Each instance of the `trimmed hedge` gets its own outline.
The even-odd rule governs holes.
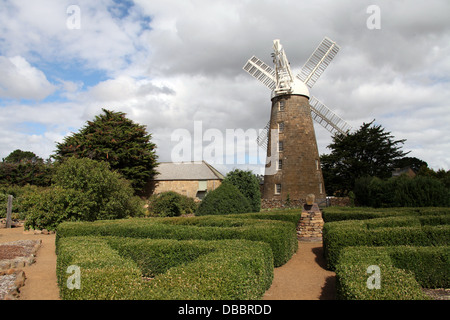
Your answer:
[[[270,246],[265,243],[243,240],[209,241],[187,240],[180,241],[172,240],[137,239],[110,237],[64,237],[57,242],[57,271],[60,294],[63,299],[112,300],[122,299],[131,300],[148,300],[152,299],[165,300],[217,299],[226,300],[236,299],[243,300],[259,299],[270,286],[273,276],[273,260]],[[68,290],[66,283],[70,274],[66,273],[67,267],[72,265],[80,266],[81,274],[81,288],[77,290]],[[147,280],[142,276],[155,278]]]
[[[67,222],[60,224],[57,230],[57,242],[60,238],[78,236],[107,236],[160,239],[193,240],[209,240],[242,239],[265,242],[269,244],[273,252],[274,265],[278,267],[286,263],[297,250],[296,224],[286,221],[253,219],[248,215],[246,219],[221,216],[206,216],[200,217],[154,218],[136,218],[120,220],[109,220],[89,222]],[[299,214],[291,214],[297,218]],[[285,214],[282,219],[288,219]]]
[[[325,222],[332,222],[346,220],[362,220],[395,216],[415,216],[438,215],[450,215],[450,208],[446,207],[415,207],[393,208],[385,208],[353,207],[329,207],[324,209],[322,215]]]
[[[336,267],[336,274],[337,296],[341,299],[369,300],[428,299],[426,295],[421,291],[421,287],[430,288],[449,288],[450,280],[448,273],[450,269],[450,247],[446,246],[436,247],[417,247],[405,246],[383,247],[363,247],[348,247],[343,249]],[[368,278],[371,274],[367,272],[369,266],[378,266],[380,270],[380,289],[369,289],[367,285]]]
[[[323,230],[323,240],[324,254],[327,261],[327,268],[331,270],[335,269],[341,250],[346,247],[355,246],[396,246],[400,245],[423,246],[433,246],[446,245],[450,244],[450,216],[401,216],[397,217],[379,218],[368,220],[353,220],[325,223]]]

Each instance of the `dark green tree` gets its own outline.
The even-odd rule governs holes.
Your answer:
[[[239,190],[239,189],[232,184],[228,182],[223,182],[218,188],[214,190],[207,193],[207,194],[200,204],[197,210],[196,215],[200,216],[203,215],[223,215],[239,213],[244,213],[251,212],[252,208],[251,205],[247,199]]]
[[[17,163],[29,161],[36,162],[43,162],[43,159],[39,157],[34,153],[30,151],[23,151],[19,149],[16,149],[3,159],[3,162],[8,163]]]
[[[51,178],[53,169],[53,165],[49,162],[44,164],[44,160],[31,151],[24,151],[17,149],[12,152],[6,157],[3,160],[0,164],[0,185],[12,185],[23,186],[27,184],[41,186],[49,186],[51,182]]]
[[[238,169],[234,169],[233,171],[228,172],[223,182],[229,182],[238,188],[239,191],[247,198],[250,203],[252,207],[252,212],[259,212],[261,207],[261,195],[259,181],[258,177],[249,170],[246,171]]]
[[[416,173],[418,173],[421,168],[424,167],[428,167],[428,163],[424,161],[414,157],[405,157],[394,161],[393,166],[396,168],[402,168],[409,167]]]
[[[103,109],[103,114],[96,116],[93,121],[88,121],[86,125],[78,132],[66,137],[62,143],[58,143],[56,152],[53,156],[58,162],[71,157],[87,158],[95,160],[108,162],[112,170],[116,170],[121,173],[124,177],[131,181],[134,189],[137,193],[141,192],[148,180],[153,178],[156,173],[157,160],[156,149],[156,145],[151,142],[151,134],[148,134],[145,126],[137,124],[127,118],[125,113]]]
[[[401,159],[407,154],[400,149],[405,140],[395,140],[391,133],[386,131],[381,125],[375,125],[374,120],[369,123],[365,123],[355,132],[347,135],[339,134],[334,135],[333,141],[328,147],[332,153],[321,156],[321,164],[326,188],[328,195],[346,195],[353,189],[356,179],[367,176],[383,179],[390,177],[399,159]]]

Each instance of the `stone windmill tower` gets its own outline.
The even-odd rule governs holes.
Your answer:
[[[313,122],[313,119],[323,126],[332,133],[338,132],[346,135],[351,128],[347,123],[335,114],[317,99],[310,95],[309,90],[315,83],[339,50],[339,45],[325,37],[298,74],[294,77],[285,53],[278,39],[273,41],[273,56],[274,69],[254,56],[246,63],[243,69],[262,83],[272,91],[271,99],[272,103],[270,120],[262,134],[258,138],[258,144],[263,147],[267,147],[267,155],[268,159],[265,171],[263,199],[271,199],[286,200],[288,196],[292,199],[305,199],[308,194],[314,194],[317,200],[324,199],[326,196]]]

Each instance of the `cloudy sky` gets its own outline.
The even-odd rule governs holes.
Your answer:
[[[206,147],[212,141],[223,142],[223,158],[219,149],[212,153],[206,148],[208,160],[224,173],[232,167],[253,169],[256,174],[263,167],[241,148],[226,144],[227,131],[262,129],[268,120],[270,112],[270,91],[241,69],[253,54],[270,64],[273,39],[280,39],[285,49],[293,70],[296,74],[325,35],[340,44],[341,50],[310,92],[356,129],[374,119],[397,139],[406,139],[403,150],[428,163],[434,169],[450,169],[450,27],[449,19],[450,4],[448,0],[369,1],[349,0],[316,0],[312,1],[284,0],[139,0],[132,1],[104,0],[0,0],[0,159],[16,149],[32,151],[44,159],[49,157],[65,136],[77,131],[104,108],[125,112],[129,118],[147,127],[157,145],[159,161],[171,161],[175,150],[180,147],[180,133],[192,133],[192,142],[199,141]],[[329,132],[317,125],[316,132],[320,153],[328,153],[327,145],[332,141]],[[192,158],[205,158],[205,150],[193,149]]]

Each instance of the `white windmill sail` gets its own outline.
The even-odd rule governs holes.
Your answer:
[[[257,138],[257,143],[260,147],[267,148],[269,135],[270,125],[270,121],[269,121],[261,132]]]
[[[272,90],[276,87],[276,81],[275,70],[256,57],[254,56],[248,61],[243,68],[246,71],[252,76],[258,80],[262,83],[267,87]]]
[[[351,130],[351,126],[341,118],[324,105],[324,104],[314,97],[310,97],[310,102],[311,114],[313,119],[333,134],[337,132],[346,135]]]
[[[275,70],[261,60],[254,56],[248,60],[243,69],[270,89],[275,95],[279,95],[296,93],[292,86],[296,85],[298,90],[298,79],[304,88],[300,94],[310,97],[310,105],[312,118],[321,125],[333,134],[338,132],[346,135],[351,130],[351,126],[338,116],[322,103],[314,97],[310,96],[306,86],[312,88],[315,83],[328,66],[340,49],[336,43],[327,37],[325,37],[309,58],[294,81],[293,81],[288,61],[283,48],[278,39],[274,40],[274,52],[272,55],[274,59]],[[270,120],[257,139],[258,145],[262,147],[267,147],[270,128]]]
[[[316,49],[310,57],[302,68],[300,72],[296,77],[305,83],[308,87],[312,88],[312,87],[320,76],[324,71],[340,49],[338,45],[327,37],[325,37],[321,43]]]

